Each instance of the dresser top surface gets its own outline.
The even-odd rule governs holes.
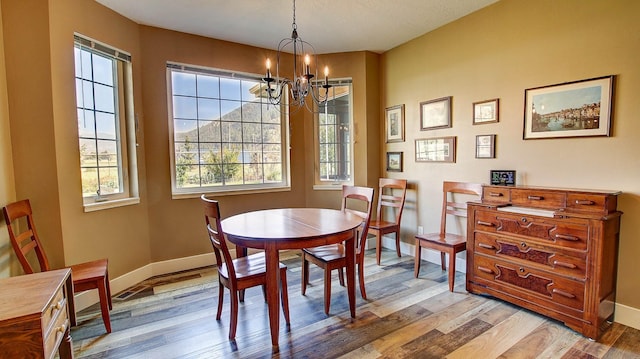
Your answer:
[[[508,186],[494,185],[484,184],[483,187],[499,188],[506,189],[536,190],[557,191],[561,192],[582,193],[595,194],[615,196],[619,195],[623,192],[616,190],[588,189],[578,188],[546,187],[548,186],[534,186],[524,185]]]
[[[11,277],[0,279],[0,322],[7,320],[35,315],[40,315],[65,281],[70,276],[71,270],[69,268]]]

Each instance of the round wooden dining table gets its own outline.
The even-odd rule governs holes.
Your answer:
[[[265,250],[266,266],[266,287],[268,310],[273,351],[278,352],[279,334],[280,283],[279,274],[279,250],[300,249],[344,242],[346,247],[346,269],[348,298],[351,317],[355,319],[355,261],[356,229],[362,222],[362,218],[351,213],[346,213],[340,210],[315,208],[284,208],[254,211],[235,215],[224,219],[221,223],[228,240],[240,247],[261,249]]]

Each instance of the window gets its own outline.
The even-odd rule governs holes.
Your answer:
[[[174,195],[208,192],[226,192],[275,189],[288,187],[289,180],[286,107],[280,108],[270,104],[262,95],[266,90],[259,76],[173,64],[167,64],[170,95],[170,127],[173,133],[171,141],[172,171],[172,182]]]
[[[326,105],[321,107],[317,116],[316,137],[317,144],[316,187],[329,186],[333,187],[347,183],[352,183],[352,112],[351,81],[342,81],[331,84],[333,85],[329,90],[329,99]]]
[[[76,96],[82,190],[86,210],[86,205],[118,199],[128,198],[137,196],[137,188],[131,188],[130,175],[138,176],[135,167],[135,145],[133,116],[129,115],[133,113],[132,87],[130,55],[105,45],[76,35],[74,39]]]

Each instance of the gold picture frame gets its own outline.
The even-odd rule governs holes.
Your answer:
[[[451,103],[452,97],[449,96],[432,100],[426,101],[420,103],[420,130],[431,130],[443,128],[448,128],[452,127],[451,120]]]

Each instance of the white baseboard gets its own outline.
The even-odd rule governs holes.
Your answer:
[[[617,303],[616,302],[614,321],[627,326],[640,330],[640,308],[636,308]],[[426,261],[440,265],[440,253],[436,251],[422,249],[421,258]],[[415,245],[404,242],[401,241],[401,253],[413,256],[415,253]],[[388,238],[383,236],[382,241],[383,248],[388,248],[395,251],[395,240],[393,236]],[[466,258],[456,257],[456,271],[466,273]],[[375,248],[375,240],[371,244],[370,248]]]

